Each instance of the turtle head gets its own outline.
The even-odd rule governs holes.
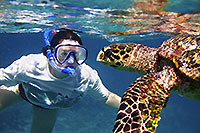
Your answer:
[[[113,44],[105,47],[101,49],[102,50],[98,53],[97,60],[98,61],[99,61],[105,65],[107,65],[115,68],[118,69],[126,71],[132,71],[128,66],[132,52],[132,45],[134,44],[128,43],[116,43],[118,44]]]
[[[150,72],[150,71],[153,72],[154,67],[157,60],[156,53],[157,53],[157,49],[148,47],[140,44],[130,43],[116,43],[118,44],[113,44],[105,47],[98,53],[97,60],[98,61],[102,62],[104,64],[124,71],[135,72],[139,74],[144,74]]]

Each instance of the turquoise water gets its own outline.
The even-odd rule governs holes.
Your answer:
[[[145,44],[145,45],[155,47],[159,46],[162,42],[171,36],[164,34],[140,34],[134,35],[118,36],[103,34],[103,31],[124,30],[110,23],[110,17],[104,14],[104,10],[123,9],[131,8],[132,0],[114,2],[110,0],[106,1],[95,1],[95,3],[89,0],[83,2],[70,0],[66,2],[60,0],[51,2],[49,5],[37,5],[42,2],[37,0],[33,0],[28,3],[28,6],[24,4],[16,4],[16,1],[12,1],[12,5],[7,5],[8,1],[3,0],[0,9],[2,11],[0,17],[0,33],[0,67],[6,67],[14,61],[22,56],[31,53],[39,53],[44,44],[41,29],[48,27],[54,27],[55,24],[82,30],[86,32],[81,34],[84,45],[89,49],[89,57],[86,63],[98,71],[100,77],[107,88],[113,92],[121,96],[126,89],[139,75],[132,73],[120,71],[103,65],[95,60],[99,49],[113,42],[133,42]],[[66,109],[61,109],[54,129],[52,133],[109,133],[111,132],[117,111],[105,106],[91,98],[90,96],[86,96],[85,98],[73,107]],[[200,131],[199,123],[200,117],[200,102],[193,101],[184,97],[181,97],[174,93],[171,93],[167,107],[162,110],[161,115],[161,120],[158,126],[157,133],[199,133]],[[0,133],[28,133],[31,125],[31,105],[25,102],[22,102],[0,113]],[[185,13],[191,13],[195,10],[199,10],[199,0],[193,0],[189,2],[182,0],[178,0],[168,5],[167,10]],[[5,17],[5,9],[13,9],[12,12],[7,11],[8,15],[16,11],[21,11],[27,14],[18,14],[18,20],[24,20],[15,22],[17,15],[12,15]],[[31,15],[30,11],[34,11],[36,13]],[[42,11],[45,11],[46,15],[42,14]],[[25,15],[26,19],[21,18]],[[55,8],[55,6],[59,6],[59,8]]]

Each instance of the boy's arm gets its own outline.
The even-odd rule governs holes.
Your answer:
[[[115,108],[113,109],[118,109],[120,105],[121,99],[121,97],[111,92],[109,92],[109,94],[108,98],[104,101],[102,102],[105,104],[109,106],[110,107]]]

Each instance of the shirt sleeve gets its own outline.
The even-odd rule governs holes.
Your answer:
[[[21,60],[19,59],[15,61],[10,65],[6,68],[0,68],[0,85],[4,85],[8,87],[11,86],[15,85],[19,83],[20,83],[19,78],[21,74],[20,62]]]
[[[90,78],[91,82],[89,86],[89,90],[88,93],[93,97],[99,101],[101,101],[107,99],[109,95],[109,90],[105,87],[100,78],[96,70],[92,69],[90,72]]]

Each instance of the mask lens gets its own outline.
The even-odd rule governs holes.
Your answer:
[[[87,57],[87,53],[86,49],[85,49],[81,47],[79,47],[79,52],[76,52],[75,55],[76,59],[75,57],[76,60],[79,65],[85,62],[85,61]]]
[[[55,52],[55,56],[57,61],[61,64],[63,64],[67,60],[71,57],[69,56],[74,56],[74,57],[76,61],[79,65],[83,63],[84,63],[87,58],[87,50],[85,48],[78,45],[72,45],[66,44],[68,45],[58,45],[60,46],[56,47]]]

